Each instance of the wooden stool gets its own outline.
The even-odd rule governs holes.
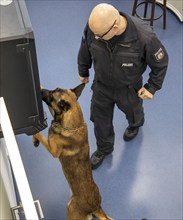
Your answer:
[[[167,0],[163,0],[163,4],[161,6],[161,4],[156,2],[156,0],[146,0],[139,3],[138,4],[138,0],[134,0],[134,2],[132,14],[133,16],[135,15],[141,19],[143,20],[150,21],[150,25],[153,26],[153,21],[158,19],[163,16],[163,28],[166,29],[166,4]],[[145,4],[144,11],[144,15],[143,17],[139,16],[136,12],[138,6],[143,5],[141,4]],[[159,17],[154,17],[155,11],[155,5],[157,5],[161,7],[163,12],[162,13]],[[151,14],[150,18],[146,18],[147,13],[148,3],[152,3]]]

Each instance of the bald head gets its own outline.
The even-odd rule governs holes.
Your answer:
[[[106,3],[102,3],[97,5],[93,8],[93,9],[89,17],[89,26],[91,30],[95,33],[103,33],[109,29],[109,27],[111,27],[115,20],[119,17],[119,13],[118,10],[111,5]]]

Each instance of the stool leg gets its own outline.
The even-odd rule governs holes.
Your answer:
[[[152,0],[152,7],[151,12],[150,25],[153,26],[154,17],[155,9],[156,0]]]
[[[148,2],[146,0],[145,4],[144,13],[144,18],[146,18],[147,14]]]
[[[166,4],[167,0],[163,0],[163,28],[166,29]]]
[[[137,6],[138,0],[134,0],[134,3],[132,12],[132,16],[134,16],[136,12],[136,8]]]

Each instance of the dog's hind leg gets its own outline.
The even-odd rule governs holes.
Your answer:
[[[67,209],[67,219],[70,220],[90,220],[92,219],[92,215],[85,214],[81,212],[78,208],[77,204],[74,197],[71,197],[71,199],[68,204]]]
[[[101,207],[100,208],[92,212],[92,214],[100,220],[113,220],[113,219],[106,215],[106,214]]]

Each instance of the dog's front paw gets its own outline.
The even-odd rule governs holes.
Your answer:
[[[40,142],[39,141],[35,136],[36,135],[33,135],[32,140],[34,146],[37,147],[38,147]]]

